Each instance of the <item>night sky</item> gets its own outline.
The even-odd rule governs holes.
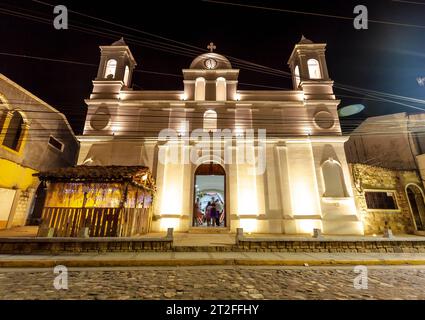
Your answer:
[[[354,30],[352,20],[307,15],[227,5],[199,1],[84,1],[42,0],[53,5],[64,4],[69,10],[69,30],[55,30],[52,22],[42,23],[33,20],[53,21],[53,7],[30,1],[1,0],[0,5],[0,72],[50,104],[65,114],[77,134],[81,133],[86,111],[84,99],[88,98],[92,88],[91,82],[96,76],[99,59],[99,45],[108,45],[123,35],[138,63],[137,69],[141,70],[181,75],[181,69],[188,67],[195,56],[207,51],[206,46],[212,40],[217,46],[217,53],[234,57],[288,72],[287,60],[294,46],[303,34],[313,42],[327,42],[327,60],[330,76],[338,84],[353,86],[421,99],[425,99],[425,88],[418,85],[416,77],[425,77],[425,0],[424,5],[388,0],[361,1],[231,1],[251,5],[348,17],[354,17],[353,9],[356,4],[365,4],[369,10],[369,19],[403,23],[418,26],[402,26],[369,22],[369,30]],[[337,97],[342,99],[341,107],[353,103],[362,103],[367,107],[361,114],[343,119],[343,126],[347,132],[367,116],[417,110],[387,102],[381,102],[365,99],[363,95],[336,89]],[[134,76],[134,89],[179,90],[183,89],[182,77],[138,72]],[[284,77],[255,72],[240,68],[239,89],[262,89],[248,84],[291,89],[290,80]],[[201,48],[181,55],[168,45],[173,44],[181,49],[182,45],[135,31],[139,30]],[[79,62],[84,64],[57,62],[9,56],[3,53],[23,55]],[[113,25],[76,14],[75,11],[118,24]],[[152,48],[152,41],[158,41],[167,46],[166,51]],[[85,32],[75,30],[75,26],[85,28]],[[408,104],[425,108],[425,104]],[[32,20],[22,18],[23,13]],[[124,29],[125,25],[136,30]],[[94,34],[100,31],[105,35]]]

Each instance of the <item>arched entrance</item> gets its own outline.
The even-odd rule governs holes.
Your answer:
[[[226,227],[226,214],[225,210],[226,204],[226,176],[224,168],[219,164],[212,162],[199,165],[195,171],[194,180],[194,204],[192,226],[197,227]]]
[[[425,204],[423,194],[420,188],[414,184],[410,184],[406,186],[406,192],[410,208],[414,221],[417,231],[425,231]]]

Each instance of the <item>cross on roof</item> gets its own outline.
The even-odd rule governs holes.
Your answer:
[[[209,42],[211,43],[207,46],[207,49],[211,50],[209,51],[212,52],[216,49],[216,47],[213,42]]]

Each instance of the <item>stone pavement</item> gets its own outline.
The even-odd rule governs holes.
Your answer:
[[[65,265],[69,267],[111,267],[144,266],[192,266],[215,265],[243,265],[247,266],[270,265],[298,266],[351,265],[425,265],[425,253],[314,253],[262,252],[143,252],[139,253],[105,253],[58,255],[0,255],[0,267],[53,267],[57,265]]]
[[[355,289],[353,283],[358,274],[354,272],[353,267],[269,267],[210,266],[206,267],[153,267],[131,268],[92,268],[70,269],[68,275],[68,290],[55,290],[53,283],[56,276],[52,269],[0,269],[0,299],[145,299],[281,299],[425,299],[425,267],[419,266],[400,267],[388,266],[383,267],[369,266],[367,273],[367,288]]]

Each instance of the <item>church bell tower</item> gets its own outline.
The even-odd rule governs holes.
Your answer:
[[[113,98],[118,96],[119,92],[123,89],[127,89],[131,87],[132,76],[135,66],[137,65],[133,56],[129,48],[122,37],[121,39],[113,43],[109,46],[100,46],[101,54],[99,67],[96,79],[93,82],[93,91],[90,99],[97,98]]]
[[[333,98],[333,82],[329,77],[325,56],[326,44],[324,43],[316,43],[302,36],[300,41],[295,46],[288,61],[289,66],[291,71],[294,90],[303,90],[306,99],[326,99]]]

